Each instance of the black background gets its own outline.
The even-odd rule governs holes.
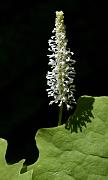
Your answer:
[[[55,21],[55,11],[60,10],[64,11],[66,30],[67,30],[68,46],[74,53],[74,57],[76,60],[76,77],[75,81],[76,87],[76,91],[75,95],[77,100],[79,96],[83,95],[98,96],[108,96],[107,79],[108,74],[107,71],[107,38],[107,20],[106,11],[107,13],[106,5],[103,0],[101,3],[92,1],[69,0],[65,1],[61,0],[42,0],[33,3],[27,2],[23,4],[18,1],[0,2],[0,137],[8,140],[8,146],[6,156],[7,162],[12,163],[16,162],[23,158],[26,158],[26,163],[31,164],[38,158],[38,150],[36,147],[34,137],[38,129],[44,127],[57,126],[58,110],[57,105],[49,106],[49,100],[46,93],[46,75],[48,68],[48,40],[51,36]],[[64,118],[63,122],[65,122]]]

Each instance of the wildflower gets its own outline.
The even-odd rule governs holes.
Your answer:
[[[73,83],[75,75],[74,64],[75,62],[76,61],[71,58],[74,53],[69,50],[71,49],[67,48],[67,44],[68,40],[66,38],[66,32],[64,22],[64,16],[62,11],[56,11],[55,27],[52,32],[54,34],[48,42],[49,44],[49,48],[48,50],[53,53],[49,55],[46,55],[49,57],[49,61],[48,65],[50,66],[51,70],[52,71],[48,71],[46,76],[47,80],[47,85],[50,87],[47,89],[48,95],[48,97],[51,97],[52,99],[49,104],[58,103],[58,106],[61,107],[65,102],[67,109],[73,108],[72,107],[72,103],[75,103],[74,95],[73,93],[75,89],[75,85]]]

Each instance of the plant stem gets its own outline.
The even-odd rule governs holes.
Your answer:
[[[62,119],[63,107],[63,102],[61,106],[60,105],[59,113],[59,117],[58,126],[62,125],[61,124]]]

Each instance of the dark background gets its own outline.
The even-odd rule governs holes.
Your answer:
[[[76,60],[76,77],[75,81],[76,87],[76,91],[75,95],[77,100],[79,96],[83,95],[98,96],[108,96],[107,79],[108,75],[107,70],[107,39],[106,41],[107,33],[106,4],[92,1],[89,0],[85,2],[80,0],[57,0],[39,0],[38,2],[22,4],[18,1],[0,2],[0,137],[8,140],[8,146],[6,154],[6,159],[8,163],[13,163],[25,158],[27,164],[34,163],[38,156],[38,150],[36,147],[34,137],[39,128],[46,127],[57,126],[58,109],[55,105],[51,106],[48,105],[49,101],[46,92],[46,75],[48,68],[48,40],[51,36],[55,21],[55,11],[60,10],[64,10],[66,28],[67,32],[67,37],[69,41],[68,46],[74,53],[74,57]],[[63,118],[63,123],[66,121]]]

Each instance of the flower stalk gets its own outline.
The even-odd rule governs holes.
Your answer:
[[[67,48],[67,43],[68,41],[66,37],[66,31],[64,23],[64,13],[61,11],[56,11],[55,27],[52,32],[54,34],[48,42],[49,44],[49,48],[48,50],[53,53],[49,55],[46,55],[49,57],[49,61],[48,65],[50,65],[51,72],[49,70],[46,76],[47,80],[47,84],[49,88],[47,89],[48,95],[48,97],[51,97],[50,105],[54,103],[58,103],[59,108],[60,106],[59,116],[59,120],[58,125],[61,125],[62,114],[63,110],[63,104],[65,104],[68,110],[72,108],[72,104],[75,103],[74,93],[75,89],[75,85],[73,83],[75,75],[74,64],[75,64],[75,60],[72,59],[72,56],[74,53],[70,51],[71,50]]]

